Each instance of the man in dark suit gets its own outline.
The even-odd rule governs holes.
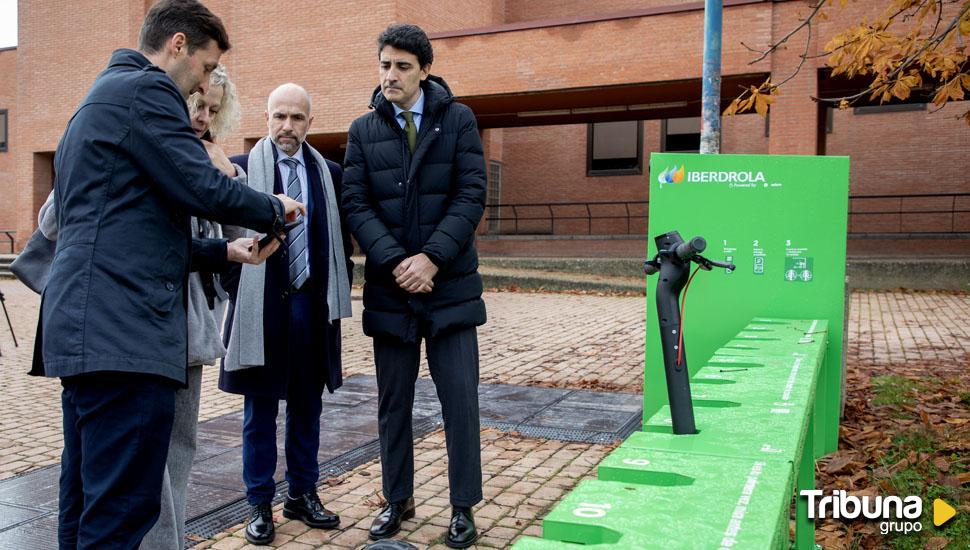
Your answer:
[[[372,93],[371,112],[355,120],[350,128],[345,161],[345,190],[343,201],[348,225],[367,256],[365,268],[363,330],[373,338],[379,397],[379,429],[384,496],[389,503],[369,528],[372,540],[390,537],[400,529],[403,520],[414,516],[412,410],[421,339],[425,341],[429,369],[442,407],[448,455],[448,473],[452,516],[445,543],[454,549],[472,545],[477,537],[471,508],[482,500],[478,397],[479,363],[476,327],[486,321],[474,234],[483,214],[486,193],[483,151],[474,116],[470,109],[456,101],[442,78],[430,75],[433,53],[427,36],[418,26],[402,24],[389,27],[378,39],[380,86]]]
[[[64,442],[61,464],[58,537],[61,548],[135,548],[158,518],[160,492],[173,418],[175,390],[186,383],[186,292],[190,253],[190,215],[267,231],[281,231],[285,215],[303,207],[285,196],[281,199],[253,191],[233,182],[213,166],[190,124],[185,98],[196,90],[206,91],[209,75],[230,45],[222,22],[197,0],[162,0],[147,13],[141,32],[139,50],[117,49],[70,120],[55,155],[56,182],[54,188],[59,233],[55,255],[43,295],[32,374],[61,378]]]
[[[336,528],[340,518],[322,506],[317,493],[321,398],[324,387],[332,392],[342,384],[340,356],[340,318],[350,317],[351,243],[338,215],[341,169],[303,141],[312,122],[310,97],[302,87],[285,83],[270,94],[266,114],[269,135],[257,143],[249,155],[232,158],[247,171],[250,188],[285,193],[308,205],[303,223],[289,232],[281,249],[261,266],[246,266],[241,270],[228,333],[228,352],[220,374],[220,389],[245,396],[243,434],[243,476],[252,513],[244,535],[252,544],[269,544],[275,536],[271,507],[275,489],[274,472],[277,464],[276,427],[279,400],[286,399],[285,454],[289,494],[282,513],[315,528]]]

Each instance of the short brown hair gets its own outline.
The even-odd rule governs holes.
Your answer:
[[[188,54],[192,54],[197,49],[205,46],[213,39],[223,53],[231,48],[228,36],[222,21],[200,2],[196,0],[159,0],[148,12],[141,27],[139,49],[147,53],[157,53],[164,45],[165,41],[178,32],[184,33],[187,39]]]

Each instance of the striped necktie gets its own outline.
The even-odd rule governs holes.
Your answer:
[[[306,224],[304,219],[304,223],[299,225],[289,232],[286,238],[289,263],[289,280],[292,287],[299,290],[308,278],[308,267],[306,255],[307,244],[306,231]],[[288,196],[299,202],[303,202],[301,185],[298,173],[299,162],[292,158],[286,158],[281,161],[289,168],[289,172],[286,185],[286,192]]]

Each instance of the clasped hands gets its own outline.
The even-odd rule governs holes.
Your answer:
[[[430,293],[433,289],[434,285],[433,278],[438,272],[438,268],[423,252],[403,260],[392,272],[396,283],[404,290],[410,293]]]

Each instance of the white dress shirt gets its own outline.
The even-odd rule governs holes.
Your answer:
[[[423,90],[419,89],[419,98],[411,108],[409,111],[413,113],[413,119],[416,131],[420,131],[421,122],[423,115],[424,101]],[[393,103],[392,104],[395,114],[395,118],[402,129],[405,129],[406,122],[401,113],[406,111]]]

